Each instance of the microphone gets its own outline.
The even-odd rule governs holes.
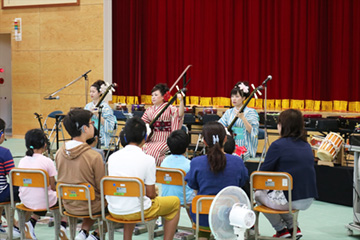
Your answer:
[[[87,71],[87,72],[82,75],[82,77],[84,77],[90,72],[92,71],[90,70]]]
[[[268,76],[264,81],[262,84],[263,85],[267,83],[267,81],[271,80],[272,78],[271,74],[270,76],[269,74]]]
[[[61,98],[59,96],[53,97],[54,96],[51,96],[43,98],[46,100],[55,100],[56,99],[57,100]]]

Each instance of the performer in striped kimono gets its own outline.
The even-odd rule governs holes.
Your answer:
[[[254,109],[246,107],[242,113],[239,113],[244,101],[250,95],[249,86],[248,82],[238,82],[235,86],[231,91],[231,101],[234,107],[226,111],[225,113],[219,121],[222,124],[226,127],[228,127],[236,116],[238,116],[238,119],[235,123],[232,128],[233,133],[235,142],[237,146],[244,146],[247,150],[243,155],[243,159],[244,161],[251,157],[255,157],[257,149],[258,143],[259,122],[259,118],[258,113]]]
[[[177,130],[181,128],[183,122],[184,110],[184,104],[182,95],[178,93],[178,98],[180,101],[180,105],[178,110],[175,106],[171,105],[166,109],[155,123],[153,130],[154,132],[151,138],[147,141],[143,147],[143,150],[145,153],[154,157],[156,161],[156,165],[159,166],[165,157],[165,153],[169,150],[166,142],[168,137],[172,131]],[[166,84],[161,83],[156,85],[151,91],[152,95],[152,100],[153,106],[147,108],[145,112],[142,117],[142,119],[145,123],[149,124],[164,107],[165,107],[166,103],[164,99],[164,96],[169,89]]]

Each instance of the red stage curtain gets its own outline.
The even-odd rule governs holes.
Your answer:
[[[121,87],[117,89],[116,95],[139,96],[143,94],[150,94],[151,89],[156,83],[167,82],[170,87],[188,64],[193,65],[189,73],[191,80],[188,95],[208,97],[222,96],[229,97],[230,90],[237,81],[246,80],[258,86],[269,74],[274,78],[268,85],[268,99],[302,99],[360,101],[360,71],[360,1],[354,0],[204,0],[113,0],[113,47],[114,79]]]

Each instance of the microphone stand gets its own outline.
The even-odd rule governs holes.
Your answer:
[[[264,144],[263,149],[259,162],[258,166],[257,171],[259,171],[261,164],[264,159],[266,155],[266,148],[268,141],[267,124],[267,82],[265,82],[264,84],[263,82],[264,90],[264,100],[265,98],[264,105]]]
[[[85,105],[87,104],[88,100],[87,90],[88,88],[88,76],[87,74],[92,71],[90,70],[89,70],[74,80],[67,84],[63,87],[48,95],[43,98],[46,100],[59,99],[53,96],[55,95],[64,89],[81,79],[83,76],[85,80]]]

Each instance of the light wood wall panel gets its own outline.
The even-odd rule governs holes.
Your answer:
[[[12,98],[13,106],[13,135],[23,135],[30,129],[35,128],[39,128],[39,124],[35,118],[34,112],[37,112],[37,109],[40,109],[40,94],[14,93],[12,94],[13,100]]]
[[[89,80],[89,85],[98,79],[102,79],[103,73],[103,51],[42,51],[41,56],[41,77],[42,81],[41,90],[42,93],[51,93],[71,82],[89,70],[93,70],[88,74]],[[85,95],[84,84],[85,81],[83,77],[82,79],[60,92],[59,95],[68,94],[78,94]]]
[[[103,35],[97,34],[103,32],[103,10],[102,5],[81,5],[76,7],[50,8],[40,9],[40,36],[41,34],[40,45],[42,50],[84,50],[103,49]]]
[[[80,0],[80,6],[62,7],[34,8],[0,10],[0,33],[13,33],[13,22],[14,18],[22,18],[23,40],[19,42],[12,40],[12,85],[13,135],[24,135],[28,129],[39,127],[38,121],[34,117],[34,112],[42,114],[45,119],[48,114],[55,110],[61,110],[66,114],[71,107],[81,107],[85,105],[85,80],[80,80],[59,93],[60,100],[43,100],[44,97],[74,80],[90,69],[92,70],[89,74],[89,87],[95,80],[103,78],[103,0]]]
[[[12,70],[13,74],[12,81],[13,92],[18,93],[22,93],[26,94],[31,93],[39,93],[40,89],[40,51],[12,51]]]

